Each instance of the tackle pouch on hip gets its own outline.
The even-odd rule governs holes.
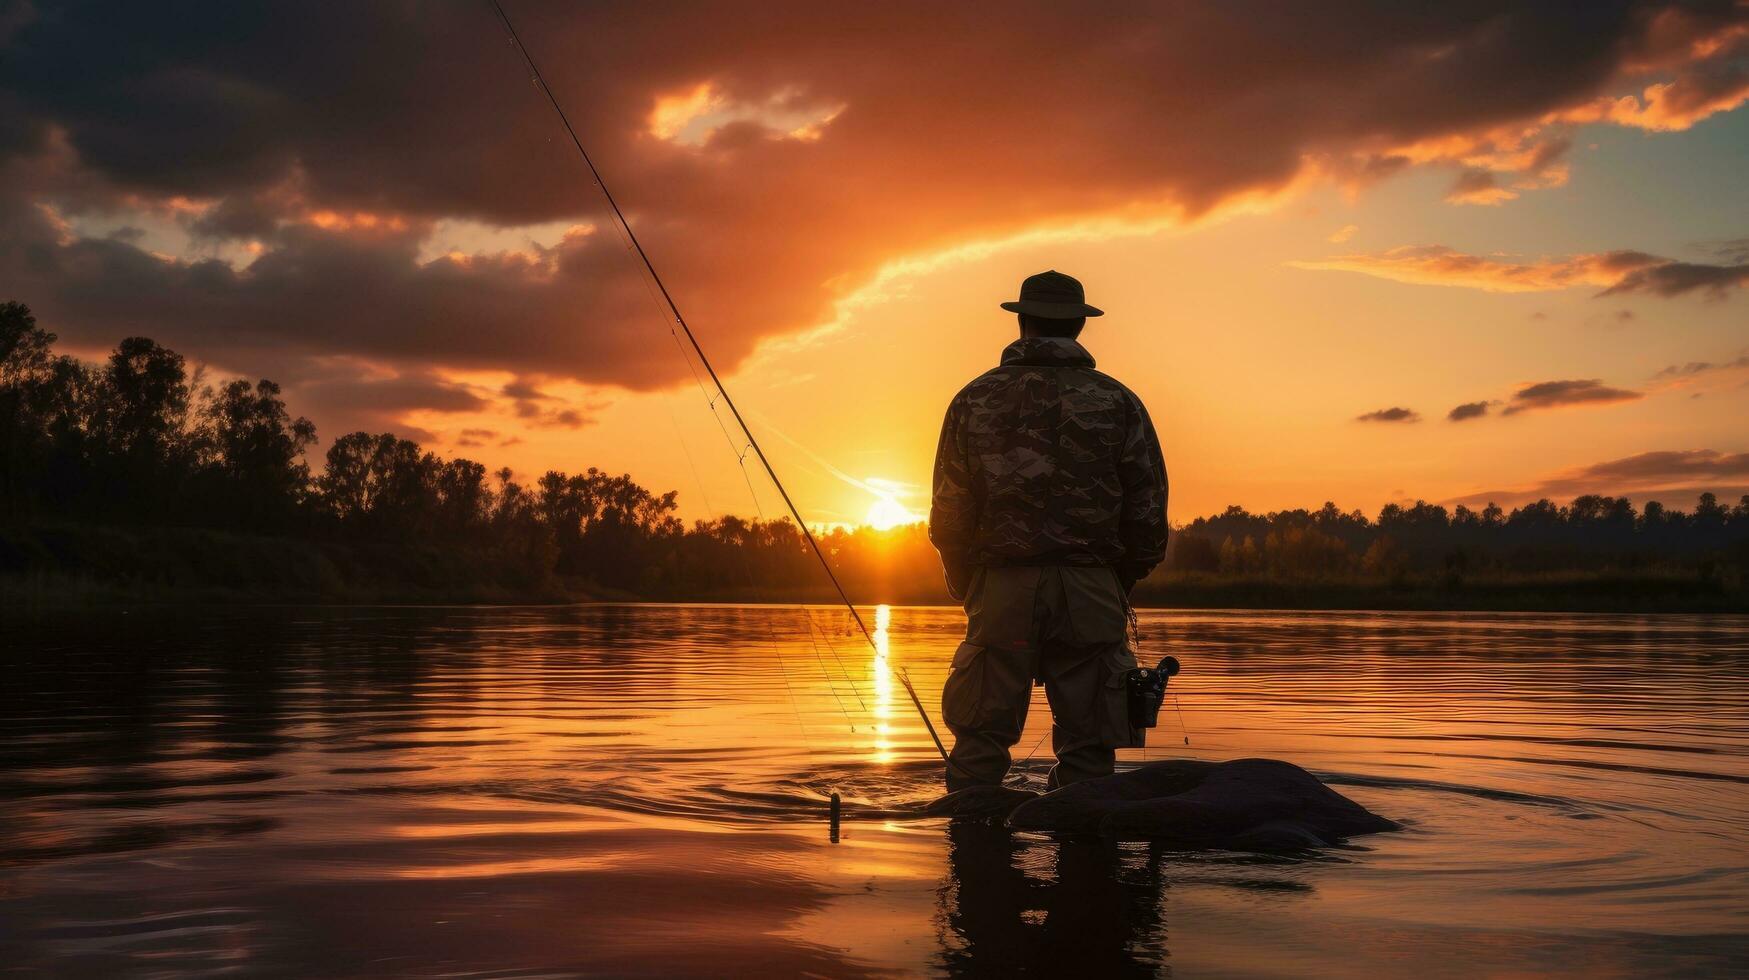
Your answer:
[[[1110,749],[1139,748],[1145,746],[1145,729],[1135,723],[1130,710],[1129,677],[1137,668],[1133,655],[1124,647],[1105,657],[1102,665],[1104,676],[1098,692],[1098,712],[1100,745]]]
[[[1162,659],[1156,667],[1135,667],[1125,672],[1124,676],[1129,724],[1135,728],[1146,729],[1156,727],[1169,679],[1179,672],[1179,663],[1175,658],[1168,656]]]

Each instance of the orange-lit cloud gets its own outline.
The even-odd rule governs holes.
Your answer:
[[[1500,185],[1493,172],[1480,169],[1469,169],[1460,174],[1444,198],[1448,203],[1494,206],[1518,198],[1518,193]]]
[[[733,98],[710,82],[703,82],[678,92],[658,96],[648,118],[648,132],[656,138],[690,146],[708,145],[718,133],[740,124],[744,133],[753,128],[763,129],[767,138],[790,139],[811,142],[822,138],[828,125],[844,110],[845,106],[819,104],[807,98],[805,92],[795,88],[782,89],[758,101],[742,101]]]
[[[1613,99],[1603,98],[1560,114],[1561,120],[1567,122],[1605,121],[1652,131],[1669,132],[1685,130],[1713,115],[1734,109],[1749,99],[1749,67],[1745,67],[1749,52],[1742,33],[1738,32],[1730,54],[1721,56],[1722,44],[1709,55],[1705,67],[1685,73],[1673,81],[1653,84],[1645,88],[1638,98],[1628,95]]]
[[[1499,292],[1528,292],[1558,290],[1583,286],[1602,287],[1601,296],[1639,292],[1668,297],[1699,291],[1717,295],[1749,282],[1749,264],[1715,265],[1677,261],[1637,251],[1626,250],[1524,261],[1466,254],[1443,245],[1401,246],[1378,253],[1359,253],[1289,263],[1298,268],[1357,272],[1402,283],[1464,287]]]
[[[1654,494],[1676,491],[1686,494],[1709,490],[1728,495],[1742,491],[1749,482],[1749,452],[1727,453],[1711,449],[1650,451],[1566,470],[1520,488],[1472,493],[1453,498],[1448,502],[1474,504],[1492,501],[1506,502],[1544,497],[1560,500],[1587,493],[1622,494]]]

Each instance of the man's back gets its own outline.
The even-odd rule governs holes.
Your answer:
[[[1164,557],[1166,479],[1160,447],[1144,406],[1127,388],[1094,368],[1094,359],[1074,339],[1032,336],[1012,343],[1003,351],[1001,365],[972,380],[950,403],[938,447],[930,525],[931,540],[942,554],[952,592],[959,597],[972,568],[1019,565],[1103,565],[1115,569],[1126,584],[1142,577]]]
[[[1052,747],[1057,759],[1048,781],[1053,787],[1112,773],[1117,749],[1145,745],[1144,727],[1129,715],[1125,678],[1137,665],[1126,639],[1128,593],[1164,556],[1166,480],[1161,451],[1146,410],[1128,389],[1095,369],[1093,358],[1073,339],[1100,310],[1087,304],[1079,281],[1053,270],[1026,279],[1019,300],[1000,304],[1019,316],[1021,338],[1004,349],[1000,365],[972,381],[951,401],[942,430],[935,471],[929,536],[941,554],[950,592],[964,603],[968,626],[944,685],[941,712],[955,739],[946,774],[949,790],[1001,783],[1028,713],[1034,682],[1042,680],[1053,715]]]

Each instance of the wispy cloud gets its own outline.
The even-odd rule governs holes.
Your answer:
[[[1739,264],[1749,262],[1749,237],[1717,240],[1698,243],[1697,247],[1729,264]]]
[[[1563,499],[1587,493],[1648,494],[1676,491],[1697,492],[1707,489],[1727,494],[1749,486],[1749,452],[1726,453],[1711,449],[1651,451],[1565,470],[1517,489],[1499,489],[1451,498],[1451,503],[1478,503],[1491,500],[1506,501],[1544,497]]]
[[[1520,261],[1506,257],[1470,255],[1444,245],[1400,246],[1378,253],[1356,253],[1288,263],[1302,269],[1349,271],[1403,283],[1462,287],[1497,292],[1541,292],[1587,286],[1601,288],[1600,297],[1633,293],[1672,297],[1697,292],[1718,296],[1749,283],[1749,264],[1711,265],[1669,259],[1639,251],[1623,250]]]
[[[1517,192],[1501,185],[1493,171],[1473,167],[1461,173],[1443,198],[1449,203],[1489,206],[1497,206],[1519,197]]]
[[[1600,294],[1604,296],[1631,293],[1645,293],[1662,297],[1673,297],[1692,292],[1704,292],[1714,296],[1724,296],[1729,290],[1749,284],[1749,264],[1715,265],[1674,261],[1668,261],[1635,269]]]
[[[1749,351],[1745,351],[1735,359],[1721,362],[1693,361],[1680,365],[1669,365],[1655,374],[1653,379],[1681,379],[1719,372],[1749,368]]]
[[[769,418],[757,411],[749,411],[748,416],[759,424],[761,430],[777,437],[798,451],[807,459],[833,477],[847,485],[868,493],[880,500],[897,501],[914,493],[918,488],[907,483],[879,478],[860,479],[839,468],[773,424]]]

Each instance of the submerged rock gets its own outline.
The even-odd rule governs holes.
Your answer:
[[[1024,830],[1095,833],[1126,839],[1147,839],[1189,848],[1216,848],[1253,851],[1287,851],[1337,843],[1351,836],[1398,829],[1397,824],[1375,814],[1338,793],[1298,766],[1270,759],[1243,759],[1220,763],[1192,760],[1163,761],[1106,777],[1084,781],[1029,800],[1021,800],[1008,816],[1008,827]],[[951,794],[936,803],[940,805],[961,794]]]

